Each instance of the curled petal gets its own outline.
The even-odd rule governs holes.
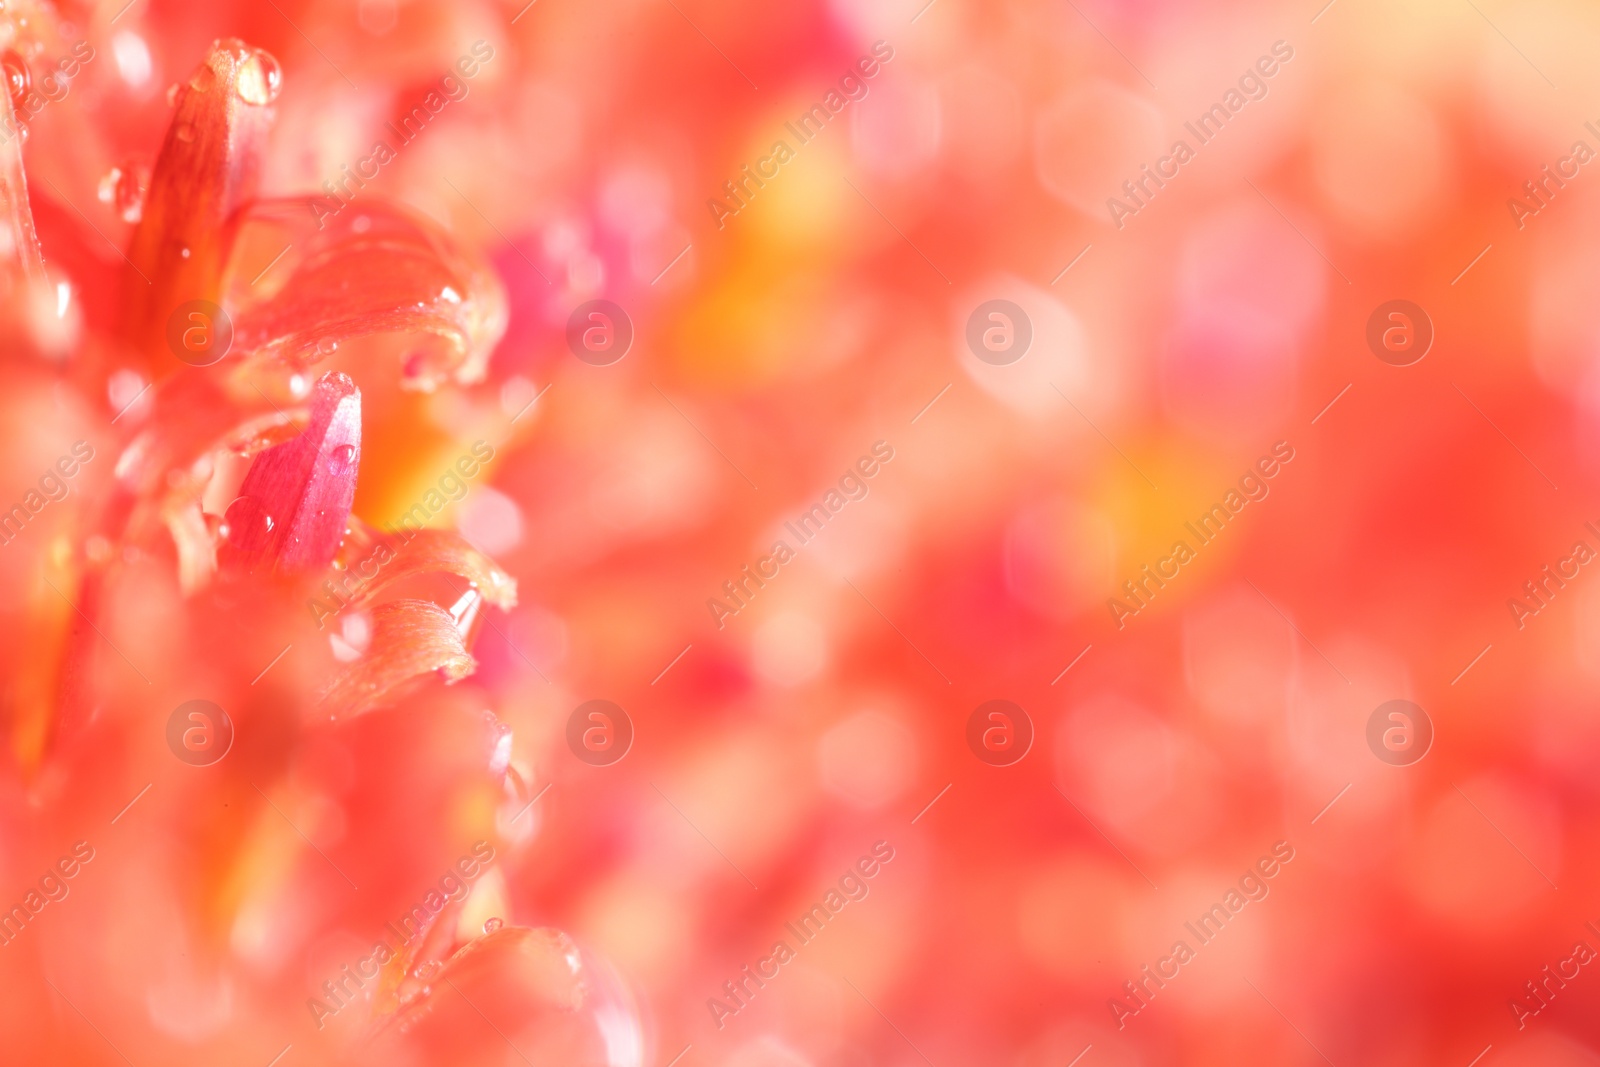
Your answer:
[[[475,938],[442,961],[423,961],[412,973],[422,973],[401,984],[398,1003],[379,1001],[370,1044],[360,1062],[373,1065],[403,1062],[452,1063],[546,1062],[571,1067],[642,1064],[643,1037],[631,1020],[632,1009],[625,991],[611,973],[565,934],[555,929],[499,926]]]
[[[365,655],[334,681],[321,698],[322,711],[336,718],[350,718],[383,705],[406,683],[430,672],[439,671],[447,682],[455,682],[471,674],[477,664],[467,651],[461,632],[450,613],[429,601],[398,600],[372,608],[372,638]]]
[[[349,515],[360,459],[361,413],[360,392],[345,374],[328,373],[317,382],[312,396],[310,425],[296,438],[270,447],[256,457],[225,517],[233,562],[247,570],[271,564],[281,571],[304,571],[328,565],[335,556]]]
[[[176,547],[179,584],[185,594],[190,594],[206,585],[216,570],[216,545],[198,502],[190,501],[171,508],[166,515],[168,529]]]
[[[505,329],[507,312],[503,289],[490,267],[431,222],[381,202],[347,204],[337,214],[320,199],[261,200],[246,207],[237,221],[233,276],[227,299],[234,316],[234,349],[241,354],[276,358],[299,370],[315,363],[348,339],[377,334],[422,335],[403,362],[404,385],[428,390],[447,380],[468,383],[482,379],[490,353]]]
[[[409,530],[403,528],[392,534],[380,534],[363,525],[353,532],[341,553],[347,571],[354,579],[346,585],[354,589],[348,607],[356,607],[371,603],[380,592],[404,579],[426,574],[452,574],[465,580],[480,592],[485,600],[502,610],[510,610],[517,602],[517,582],[490,558],[458,535],[447,531],[428,528]]]
[[[167,320],[180,305],[197,300],[217,303],[226,254],[225,223],[255,189],[263,146],[273,113],[264,83],[271,78],[275,94],[277,63],[270,56],[233,38],[214,42],[204,62],[178,87],[173,118],[154,168],[141,219],[130,246],[125,325],[129,339],[154,354],[162,347]]]

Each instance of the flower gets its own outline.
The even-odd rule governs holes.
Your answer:
[[[563,1063],[613,1062],[617,1027],[638,1029],[614,979],[564,934],[505,923],[510,906],[497,826],[533,796],[528,774],[512,758],[508,726],[442,688],[473,673],[472,643],[487,606],[506,611],[516,603],[516,581],[457,534],[431,529],[376,530],[351,512],[364,460],[362,382],[428,391],[478,382],[506,325],[505,296],[493,271],[437,225],[374,196],[334,220],[319,220],[310,198],[259,198],[255,187],[283,73],[272,55],[233,39],[218,41],[173,94],[173,114],[123,259],[120,300],[66,350],[83,386],[104,390],[118,373],[149,382],[117,415],[114,470],[99,481],[84,532],[66,535],[40,578],[43,625],[14,692],[11,744],[18,771],[3,808],[5,824],[75,901],[70,924],[37,923],[30,893],[0,935],[0,964],[18,969],[6,986],[42,1010],[81,1006],[137,1062],[187,1063],[196,1050],[237,1059],[284,1035],[300,1062],[362,1062],[381,1048],[386,1062],[456,1064],[503,1052],[453,1024],[466,997],[511,1044],[559,1051]],[[8,339],[29,358],[63,359],[63,334],[51,325],[52,280],[32,220],[19,138],[0,144],[0,301]],[[17,1050],[26,1062],[100,1062],[67,1026],[33,1030]],[[416,887],[468,845],[481,857],[473,892],[432,891],[416,906]],[[79,839],[96,863],[76,862],[70,886],[55,854]],[[244,264],[267,245],[280,249],[267,285]],[[17,101],[0,96],[0,127],[9,128]],[[35,32],[61,32],[39,12]]]

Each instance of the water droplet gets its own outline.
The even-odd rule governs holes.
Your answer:
[[[193,142],[195,136],[193,126],[187,123],[182,123],[175,128],[174,135],[178,141],[189,143]]]
[[[31,75],[28,67],[22,56],[14,50],[7,49],[0,57],[0,68],[2,66],[13,108],[19,108],[23,99],[31,88]]]
[[[230,544],[241,551],[252,552],[266,548],[275,525],[275,521],[258,499],[248,496],[240,496],[233,501],[226,510],[224,521],[227,527],[227,539]]]
[[[190,88],[199,92],[208,92],[215,84],[217,80],[217,74],[208,61],[197,68],[188,80]]]
[[[119,166],[112,166],[101,178],[97,187],[97,199],[104,204],[109,204],[113,201],[116,187],[122,178],[122,172]]]
[[[136,223],[141,220],[143,204],[149,181],[149,169],[139,164],[125,164],[111,167],[100,180],[97,191],[97,197],[101,203],[114,205],[120,216],[125,222]]]
[[[483,929],[485,934],[492,934],[501,929],[504,925],[503,920],[497,917],[491,917],[484,922]]]
[[[355,459],[356,451],[355,446],[348,444],[342,444],[335,447],[329,455],[327,464],[329,473],[336,477],[346,475]]]
[[[413,977],[425,981],[431,977],[437,969],[437,964],[431,961],[425,961],[416,966],[412,972]]]
[[[207,529],[214,540],[227,540],[229,532],[229,528],[223,517],[210,513],[203,513]]]
[[[257,50],[244,60],[239,69],[236,85],[236,90],[241,99],[248,103],[263,106],[270,105],[277,97],[281,88],[282,72],[279,63],[273,56],[264,51]]]

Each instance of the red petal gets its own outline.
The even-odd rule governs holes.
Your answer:
[[[354,495],[360,456],[361,416],[360,392],[345,374],[328,373],[317,382],[312,396],[310,425],[297,438],[268,448],[256,457],[226,515],[231,562],[248,570],[272,564],[280,571],[301,571],[324,567],[333,560],[344,533]]]

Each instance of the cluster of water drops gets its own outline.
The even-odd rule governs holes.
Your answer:
[[[246,103],[258,106],[268,106],[275,102],[281,90],[283,69],[274,56],[264,50],[253,49],[240,60],[234,83],[235,94]],[[199,93],[210,93],[219,81],[219,73],[213,64],[230,62],[223,53],[199,66],[187,81],[188,88]],[[188,144],[196,138],[192,124],[181,122],[174,130],[174,137]],[[167,100],[169,107],[176,104],[180,86],[175,82],[167,90]]]

